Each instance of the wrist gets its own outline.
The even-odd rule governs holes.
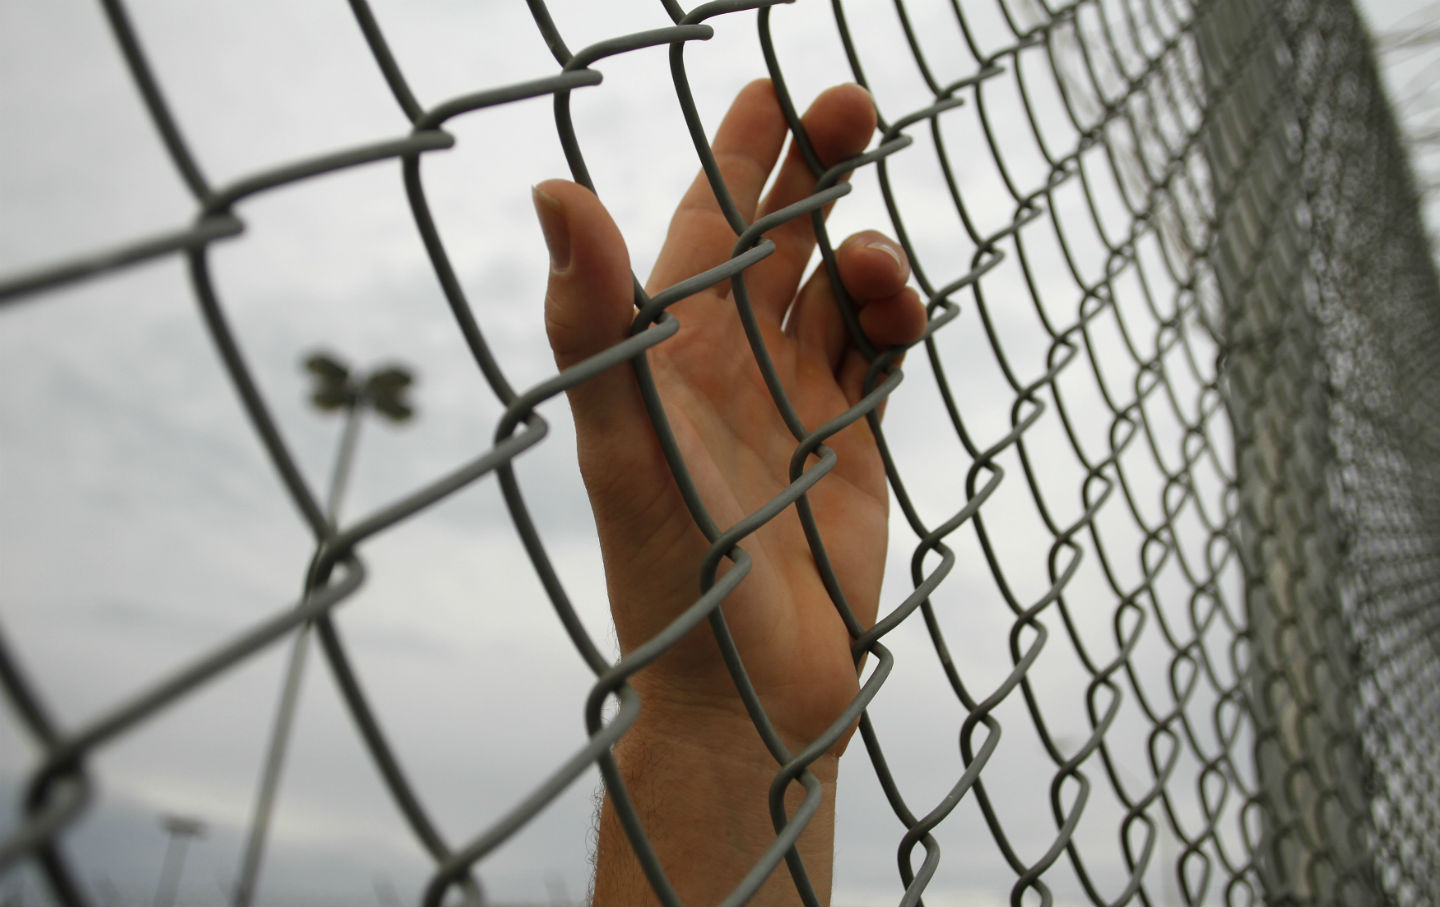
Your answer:
[[[641,714],[615,745],[614,753],[622,765],[629,753],[651,750],[665,753],[668,761],[682,761],[697,766],[710,766],[707,771],[719,775],[763,781],[767,787],[780,772],[784,764],[772,753],[737,697],[733,705],[668,699],[641,691]],[[823,783],[832,784],[838,772],[838,754],[828,751],[806,766]],[[792,757],[802,751],[809,741],[793,739],[780,731],[781,742]]]
[[[744,712],[724,707],[676,708],[673,702],[643,698],[641,715],[613,748],[620,779],[669,881],[684,902],[715,903],[727,896],[775,842],[777,834],[771,809],[771,790],[781,769]],[[611,791],[602,810],[597,858],[596,903],[641,903],[654,897],[621,827]],[[808,767],[821,784],[819,808],[805,823],[797,844],[811,882],[823,899],[828,897],[833,856],[834,801],[838,756],[826,753]],[[795,903],[800,899],[785,863],[779,863],[752,898],[757,903]],[[792,823],[801,812],[807,793],[803,783],[791,782],[785,790],[784,812]]]
[[[752,773],[765,776],[767,783],[779,773],[784,763],[771,752],[737,692],[731,687],[720,693],[692,690],[646,670],[630,679],[640,699],[640,712],[635,722],[617,744],[615,752],[618,758],[627,746],[661,746],[684,753],[687,760],[726,766],[734,774]],[[838,771],[839,750],[832,750],[821,755],[806,767],[824,783],[833,783]],[[789,732],[771,716],[772,725],[782,745],[792,758],[811,744],[810,740]]]

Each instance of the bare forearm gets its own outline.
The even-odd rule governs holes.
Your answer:
[[[779,768],[751,726],[740,715],[737,721],[708,722],[705,727],[683,731],[655,717],[636,724],[615,749],[618,768],[660,862],[682,902],[713,905],[729,894],[776,839],[768,805],[769,789]],[[633,852],[611,798],[607,794],[600,818],[594,898],[596,905],[658,903],[658,899]],[[812,885],[821,901],[829,901],[832,869],[836,757],[828,755],[810,768],[821,782],[823,794],[819,809],[799,838],[799,849]],[[765,904],[797,904],[802,901],[784,861],[778,865],[750,901]],[[794,816],[805,794],[799,784],[792,784],[787,796],[787,813]]]

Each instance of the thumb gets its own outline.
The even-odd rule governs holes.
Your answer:
[[[552,259],[545,300],[546,330],[557,366],[563,371],[627,339],[634,314],[634,281],[621,232],[596,196],[581,185],[562,180],[550,180],[533,187],[533,202]],[[577,431],[583,444],[592,443],[617,431],[626,435],[640,428],[648,429],[648,421],[632,368],[625,361],[568,390]]]

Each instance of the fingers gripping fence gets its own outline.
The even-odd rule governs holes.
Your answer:
[[[0,679],[14,724],[39,755],[24,771],[20,812],[0,844],[0,871],[40,873],[55,901],[84,904],[97,898],[66,840],[94,807],[99,755],[288,640],[295,654],[234,884],[224,896],[239,905],[255,898],[310,629],[375,769],[430,864],[421,902],[482,902],[502,851],[579,779],[598,769],[655,891],[677,899],[610,754],[645,705],[626,680],[707,620],[756,728],[775,759],[774,843],[755,867],[738,867],[731,902],[744,902],[776,866],[816,899],[794,841],[816,811],[820,784],[808,767],[859,720],[847,763],[899,820],[858,816],[891,855],[892,900],[951,899],[976,877],[983,897],[1021,903],[1429,903],[1440,895],[1435,749],[1440,721],[1440,372],[1440,287],[1419,226],[1414,189],[1356,12],[1340,0],[825,2],[655,2],[649,27],[576,44],[578,12],[530,0],[531,24],[555,58],[539,75],[424,104],[366,0],[349,9],[406,125],[393,134],[212,184],[121,0],[103,0],[104,19],[195,213],[189,224],[55,260],[0,261],[0,298],[15,316],[85,279],[109,280],[149,260],[184,260],[202,320],[254,432],[314,542],[300,597],[77,721],[61,721],[29,648],[0,624]],[[338,518],[357,409],[327,502],[305,475],[240,336],[211,256],[252,236],[245,206],[278,188],[369,165],[399,168],[406,200],[453,321],[502,413],[487,426],[490,444],[463,464],[353,521]],[[666,53],[684,125],[737,239],[728,261],[637,300],[631,336],[597,356],[522,388],[497,358],[495,299],[468,288],[432,209],[426,163],[463,143],[464,124],[511,105],[548,103],[569,174],[613,206],[640,188],[592,178],[574,110],[607,92],[606,67],[641,54]],[[375,678],[341,635],[346,603],[367,581],[366,546],[492,477],[549,606],[594,679],[583,699],[584,744],[543,755],[544,779],[447,834],[371,698]],[[541,405],[615,367],[634,369],[678,488],[710,543],[693,604],[647,644],[616,661],[591,634],[532,511],[537,492],[517,470],[548,434]],[[908,254],[930,321],[905,363],[868,343],[846,293],[838,296],[853,341],[872,363],[860,403],[816,426],[799,418],[754,326],[745,275],[776,248],[767,233],[802,217],[814,223],[823,264],[838,285],[834,234],[821,209],[867,192]],[[796,439],[788,487],[735,525],[719,525],[702,502],[665,417],[646,355],[678,332],[670,305],[727,281],[778,412]],[[745,540],[793,506],[864,667],[860,694],[819,740],[793,753],[773,729],[727,628],[722,605],[751,569]],[[692,85],[695,46],[743,34],[772,80],[792,134],[817,182],[807,199],[747,224],[724,187]],[[876,435],[898,511],[891,547],[897,560],[873,627],[862,624],[847,606],[806,497],[837,461],[826,440],[863,419]],[[864,84],[876,98],[880,134],[863,155],[824,167],[800,124],[798,83],[818,77],[776,34],[824,34],[845,65],[818,78]],[[902,715],[944,730],[944,747],[918,755]],[[889,692],[922,663],[941,669],[896,697]],[[840,814],[839,863],[853,858]],[[782,808],[790,786],[805,792],[799,809]],[[548,142],[541,134],[474,140]],[[946,425],[944,446],[921,445]]]

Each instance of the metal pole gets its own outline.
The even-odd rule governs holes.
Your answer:
[[[250,825],[250,830],[232,901],[233,907],[250,907],[258,877],[271,818],[298,703],[299,692],[306,662],[311,625],[307,623],[298,629],[290,651],[290,656],[276,711],[269,745]],[[346,408],[346,417],[332,473],[327,503],[327,517],[332,530],[337,524],[340,504],[347,484],[357,444],[362,412],[366,406],[366,400],[358,394]]]
[[[189,838],[203,836],[204,826],[199,820],[172,815],[162,817],[162,826],[169,835],[169,840],[154,901],[156,907],[174,907]]]

